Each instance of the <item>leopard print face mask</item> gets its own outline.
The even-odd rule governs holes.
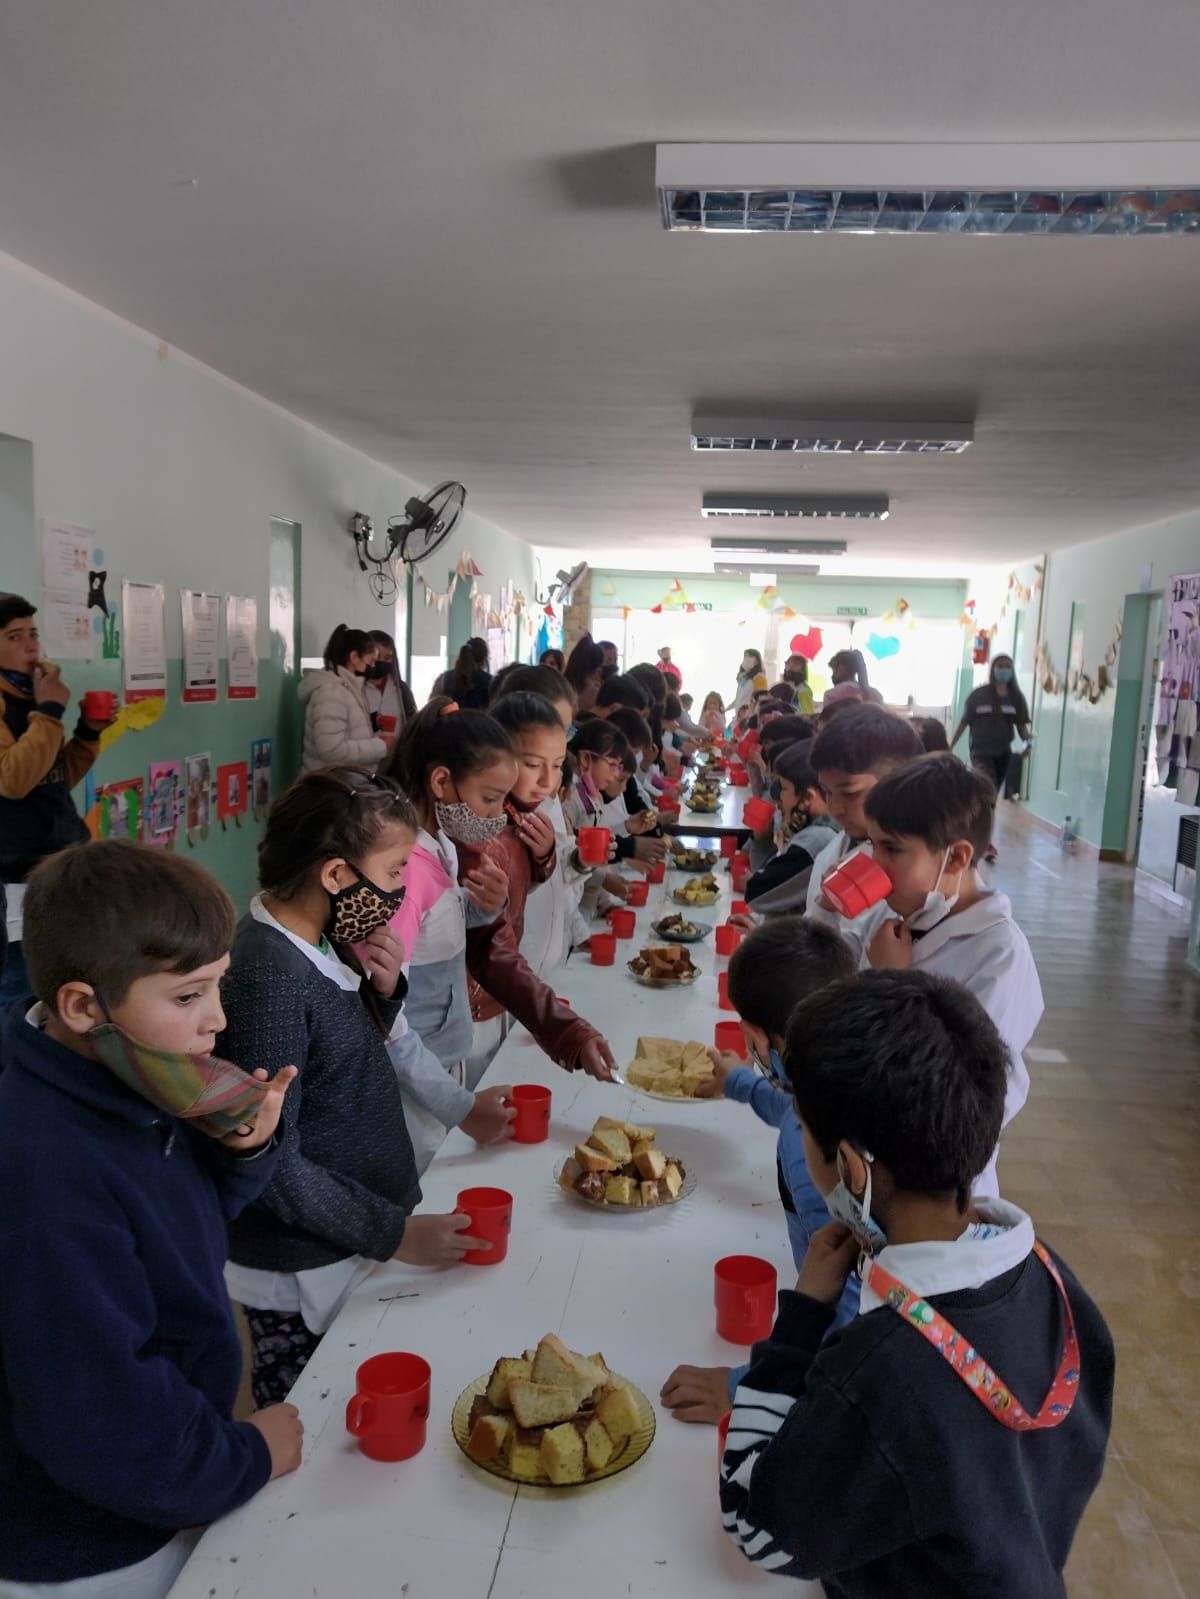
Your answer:
[[[331,942],[346,944],[360,942],[377,928],[387,923],[400,907],[406,892],[404,885],[392,892],[383,891],[360,873],[356,873],[356,882],[330,896],[330,917],[326,927],[326,935]]]

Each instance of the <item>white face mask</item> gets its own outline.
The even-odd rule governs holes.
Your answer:
[[[831,1216],[847,1225],[869,1254],[876,1254],[886,1246],[887,1238],[882,1228],[875,1222],[870,1213],[873,1157],[863,1150],[862,1155],[866,1169],[866,1183],[862,1199],[857,1199],[850,1190],[844,1179],[841,1154],[838,1155],[839,1181],[825,1197],[825,1204]]]
[[[904,920],[912,931],[928,931],[947,917],[957,904],[960,896],[957,890],[949,896],[941,892],[939,886],[945,872],[950,852],[946,849],[934,888],[928,893],[922,906]]]

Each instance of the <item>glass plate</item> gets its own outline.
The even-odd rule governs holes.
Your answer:
[[[601,1470],[590,1474],[579,1484],[552,1484],[548,1478],[527,1479],[515,1476],[503,1461],[477,1461],[466,1452],[469,1435],[469,1416],[474,1399],[486,1391],[491,1375],[490,1371],[476,1379],[461,1393],[454,1406],[451,1421],[452,1434],[456,1443],[473,1465],[495,1477],[520,1486],[548,1488],[582,1488],[628,1469],[646,1454],[654,1440],[656,1423],[653,1407],[642,1391],[615,1373],[614,1378],[629,1388],[637,1403],[641,1419],[639,1429],[627,1439],[617,1455]]]
[[[687,943],[700,942],[711,933],[711,924],[688,919],[696,929],[695,933],[685,934],[674,931],[666,927],[662,920],[651,922],[651,928],[655,934],[669,943]]]
[[[692,986],[700,974],[698,970],[685,977],[675,978],[658,978],[652,977],[645,973],[629,973],[639,985],[654,989],[672,989]]]
[[[554,1168],[554,1182],[559,1191],[581,1204],[604,1213],[623,1217],[650,1215],[660,1212],[669,1211],[691,1195],[696,1185],[694,1174],[688,1167],[683,1169],[684,1181],[679,1193],[673,1200],[662,1200],[658,1206],[624,1206],[587,1198],[572,1187],[569,1191],[559,1180],[568,1155]],[[672,1099],[672,1103],[680,1103],[679,1099]],[[664,1098],[668,1096],[652,1096]]]
[[[668,851],[668,860],[671,867],[695,875],[699,875],[714,868],[719,862],[720,856],[718,851],[698,851],[694,854],[700,858],[686,863],[678,856]]]

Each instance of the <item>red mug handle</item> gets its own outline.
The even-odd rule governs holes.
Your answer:
[[[356,1393],[347,1404],[346,1417],[347,1431],[360,1438],[371,1426],[375,1408],[373,1401],[368,1397]]]

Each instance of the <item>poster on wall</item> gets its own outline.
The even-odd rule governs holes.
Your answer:
[[[181,604],[183,655],[183,681],[182,698],[184,703],[211,703],[217,699],[220,613],[220,595],[182,588],[180,592]]]
[[[96,838],[127,838],[140,842],[143,833],[144,797],[145,782],[141,776],[97,786],[95,790],[96,803],[89,815],[89,823]]]
[[[145,699],[166,696],[165,592],[163,585],[124,580],[122,584],[122,613],[124,700],[127,705]]]
[[[226,632],[228,667],[227,698],[231,700],[248,700],[257,698],[257,603],[255,597],[228,595],[226,599]]]
[[[185,762],[186,828],[188,842],[193,845],[207,839],[209,830],[212,778],[211,758],[208,752],[187,757]]]
[[[177,837],[182,789],[182,768],[179,759],[151,762],[148,775],[148,791],[146,825],[146,840],[149,844],[161,847],[173,847]]]
[[[90,529],[42,520],[41,527],[42,598],[39,618],[43,652],[47,658],[54,660],[90,660],[94,656],[95,636],[89,611],[89,592],[94,534]]]
[[[1200,608],[1200,573],[1172,575],[1167,589],[1166,634],[1163,649],[1156,722],[1156,748],[1160,780],[1175,790],[1178,804],[1196,806],[1200,792]]]
[[[272,766],[273,760],[272,739],[266,738],[252,742],[250,767],[251,773],[253,815],[255,820],[264,821],[270,806],[272,787]]]
[[[240,818],[249,809],[248,778],[248,767],[246,761],[221,765],[217,771],[217,816],[223,826],[228,819],[233,818],[240,824]]]

